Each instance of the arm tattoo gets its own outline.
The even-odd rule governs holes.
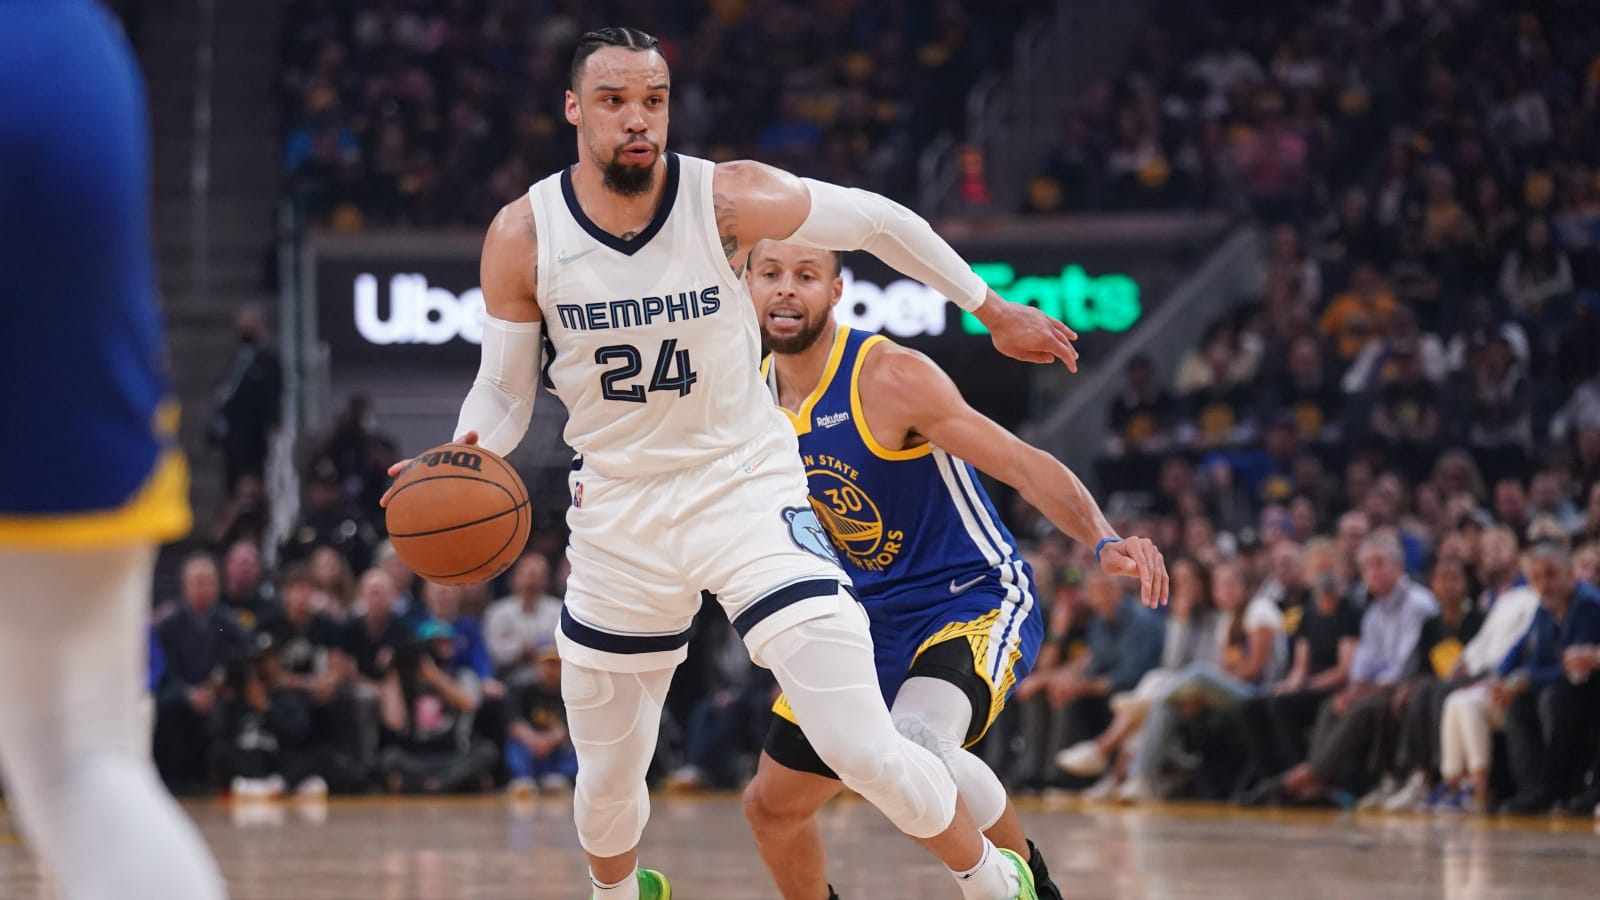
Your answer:
[[[537,252],[538,239],[535,216],[530,208],[525,214],[526,227],[535,252],[532,254],[531,271],[532,283],[537,284],[538,257]]]
[[[715,218],[723,250],[736,275],[742,275],[742,264],[735,264],[734,260],[741,245],[737,233],[737,222],[736,205],[730,196],[714,192],[713,201]]]

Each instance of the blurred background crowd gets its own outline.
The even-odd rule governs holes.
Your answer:
[[[1275,4],[1206,0],[1156,15],[1117,77],[1088,85],[1057,110],[1061,133],[1042,172],[1026,173],[1025,213],[1207,208],[1254,220],[1267,236],[1264,285],[1253,301],[1197,328],[1171,378],[1149,358],[1128,365],[1092,479],[1116,527],[1157,541],[1174,576],[1172,605],[1152,612],[1020,501],[1005,510],[1033,565],[1051,635],[1035,669],[977,750],[1015,790],[1071,790],[1128,802],[1195,796],[1254,804],[1332,803],[1361,808],[1596,812],[1600,771],[1600,302],[1600,17],[1568,15],[1571,5],[1394,0]],[[559,790],[576,766],[565,738],[552,636],[566,574],[560,528],[536,532],[526,557],[494,584],[464,590],[420,583],[386,545],[377,501],[398,448],[360,397],[301,453],[303,497],[286,541],[266,547],[271,499],[261,480],[284,384],[261,313],[240,312],[238,355],[219,381],[210,434],[225,463],[228,500],[159,598],[163,616],[151,634],[158,763],[175,788],[244,792]],[[296,1],[284,38],[280,88],[285,188],[332,229],[485,223],[497,207],[570,158],[570,132],[551,110],[587,3]],[[985,30],[1047,3],[1013,2],[1017,16],[986,16],[995,3],[729,0],[702,4],[599,4],[660,36],[674,75],[673,146],[717,159],[750,156],[823,178],[908,197],[918,147],[961,111],[948,102],[1009,40]],[[752,772],[774,687],[711,608],[674,682],[653,778],[672,788],[735,788]]]

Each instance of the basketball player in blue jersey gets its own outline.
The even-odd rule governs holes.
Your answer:
[[[761,242],[752,252],[747,277],[769,355],[761,367],[769,387],[797,434],[813,510],[843,560],[870,621],[880,686],[899,732],[944,760],[977,824],[995,844],[1028,859],[1041,898],[1061,897],[994,772],[966,748],[982,737],[1036,657],[1043,635],[1042,615],[1032,588],[1032,573],[973,471],[975,467],[1014,487],[1062,531],[1091,547],[1106,573],[1137,578],[1145,604],[1165,603],[1168,579],[1162,556],[1148,539],[1116,535],[1085,486],[1063,465],[969,407],[950,378],[927,357],[883,338],[835,323],[831,312],[843,293],[838,254],[793,243]],[[786,900],[825,900],[835,896],[826,879],[822,844],[813,815],[842,787],[780,696],[759,771],[746,793],[745,808],[765,861]]]
[[[0,382],[5,385],[0,405],[0,472],[0,763],[11,811],[65,900],[216,900],[224,895],[220,874],[194,828],[162,786],[149,759],[150,723],[143,702],[150,587],[156,543],[182,536],[190,526],[185,463],[173,444],[177,421],[164,375],[162,336],[155,303],[148,203],[149,165],[145,98],[133,58],[117,26],[93,0],[0,0]]]

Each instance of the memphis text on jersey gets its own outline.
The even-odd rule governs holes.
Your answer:
[[[906,533],[898,529],[886,529],[879,507],[859,484],[859,471],[849,463],[830,454],[805,452],[801,458],[811,487],[810,503],[834,543],[853,565],[867,572],[884,572],[893,564],[903,548]]]
[[[720,286],[712,285],[696,291],[670,293],[663,296],[646,296],[636,299],[624,299],[576,304],[560,303],[556,308],[561,326],[574,331],[589,331],[653,325],[657,319],[664,317],[667,322],[687,321],[714,314],[720,310]]]

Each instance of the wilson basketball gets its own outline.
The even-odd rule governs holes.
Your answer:
[[[386,509],[387,528],[395,550],[411,569],[427,580],[444,584],[465,585],[487,581],[507,569],[520,556],[531,531],[531,508],[526,487],[514,469],[496,454],[474,445],[447,443],[420,454],[397,478]]]

